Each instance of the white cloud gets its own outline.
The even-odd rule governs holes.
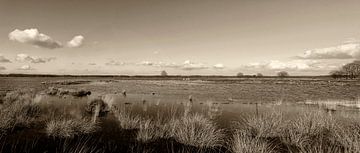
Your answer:
[[[40,47],[52,49],[59,48],[63,47],[61,43],[54,40],[49,36],[39,32],[38,29],[33,28],[31,29],[27,29],[23,30],[15,29],[14,31],[10,32],[8,36],[10,40],[15,41],[22,43],[25,43]]]
[[[4,56],[0,54],[0,63],[11,63],[11,61]]]
[[[338,46],[325,48],[309,50],[305,51],[305,52],[303,55],[297,56],[298,58],[305,59],[354,59],[352,58],[359,59],[360,57],[360,44],[355,42],[348,42]]]
[[[127,64],[126,63],[113,60],[110,61],[106,63],[105,64],[105,65],[114,66],[119,66]]]
[[[216,63],[213,67],[213,68],[218,69],[224,69],[225,67],[223,64],[219,63],[217,65]]]
[[[23,62],[38,63],[44,63],[49,62],[55,59],[54,57],[49,58],[45,58],[30,56],[26,54],[17,54],[16,59],[16,61]]]
[[[85,38],[81,35],[77,35],[79,36],[76,36],[71,40],[67,42],[67,47],[74,48],[82,46],[84,39]]]
[[[187,60],[183,63],[182,68],[184,70],[195,70],[204,69],[208,69],[209,67],[202,63],[195,63],[188,60]]]
[[[20,67],[19,70],[33,70],[33,68],[29,65],[24,65]]]
[[[245,67],[252,68],[268,69],[273,70],[284,70],[288,69],[293,70],[307,70],[313,68],[317,68],[319,67],[315,65],[319,62],[311,60],[295,60],[284,62],[276,60],[270,60],[272,61],[261,62],[251,63],[246,65]]]

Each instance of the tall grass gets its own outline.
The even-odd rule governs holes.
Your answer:
[[[176,140],[181,143],[202,148],[223,146],[222,145],[224,142],[224,131],[220,129],[218,129],[214,123],[207,118],[206,119],[203,115],[197,114],[192,114],[183,117],[177,120],[174,120],[172,124],[171,122],[171,127],[173,127],[174,128],[173,133],[175,140]]]
[[[80,135],[87,134],[95,132],[98,128],[97,124],[87,119],[67,119],[63,118],[65,119],[55,119],[51,120],[46,123],[46,132],[49,136],[58,137],[73,137],[76,135]]]
[[[40,110],[38,106],[32,103],[33,98],[32,94],[21,90],[17,90],[19,91],[13,91],[6,94],[3,101],[3,107],[0,108],[0,134],[3,134],[13,130],[18,127],[22,128],[23,127],[29,127],[36,121],[36,117],[40,114]]]

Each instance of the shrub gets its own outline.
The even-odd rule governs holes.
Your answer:
[[[161,72],[161,76],[168,76],[168,73],[164,70],[162,71]]]
[[[277,73],[277,76],[280,77],[288,77],[289,76],[288,72],[284,71],[281,71]]]
[[[257,75],[255,76],[259,77],[263,77],[263,74],[261,73],[257,73]]]
[[[58,137],[72,137],[76,135],[79,135],[92,133],[96,131],[98,127],[96,123],[91,122],[91,120],[83,119],[55,119],[48,121],[46,124],[46,132],[49,136]]]
[[[239,77],[243,77],[245,75],[243,73],[239,72],[239,74],[238,72],[236,76]]]

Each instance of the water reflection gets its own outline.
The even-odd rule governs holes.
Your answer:
[[[194,112],[201,113],[218,122],[223,125],[227,125],[245,115],[256,114],[260,115],[271,111],[280,112],[287,114],[286,117],[290,118],[306,111],[326,111],[331,115],[341,116],[358,115],[360,106],[360,100],[350,101],[329,101],[307,101],[300,103],[295,103],[277,102],[265,104],[244,104],[236,102],[229,102],[229,99],[224,99],[224,101],[217,101],[209,99],[196,99],[192,96],[182,98],[174,98],[170,96],[165,96],[158,94],[134,94],[126,93],[125,97],[123,93],[115,94],[107,94],[103,95],[94,93],[93,95],[83,98],[69,98],[65,99],[54,96],[50,96],[45,94],[39,94],[35,96],[34,101],[36,103],[50,104],[54,107],[60,108],[67,114],[76,117],[81,117],[81,103],[86,104],[92,96],[99,97],[106,103],[108,110],[112,110],[113,107],[124,109],[137,114],[147,116],[155,115],[159,112],[167,111],[173,107],[177,109],[181,109],[181,115],[187,115]]]

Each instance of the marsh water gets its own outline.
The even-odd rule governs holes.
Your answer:
[[[44,94],[39,94],[35,97],[35,101],[39,103],[45,103],[49,104],[54,103],[68,104],[71,105],[75,103],[85,103],[96,97],[101,97],[110,109],[113,107],[121,108],[133,114],[142,116],[153,117],[159,114],[166,115],[170,115],[172,109],[177,109],[185,111],[189,113],[199,113],[204,115],[215,121],[220,127],[229,128],[233,122],[239,121],[244,118],[254,115],[260,115],[268,113],[281,113],[285,114],[284,116],[290,119],[305,112],[314,111],[321,111],[326,112],[330,115],[339,116],[347,116],[360,115],[359,103],[358,100],[354,101],[334,100],[319,101],[311,100],[295,103],[290,103],[279,101],[272,103],[247,103],[235,102],[231,99],[226,99],[222,101],[216,101],[204,98],[201,99],[194,96],[179,98],[174,98],[168,95],[160,95],[155,93],[143,94],[128,94],[125,96],[122,94],[109,94],[103,95],[99,93],[94,93],[90,96],[82,98],[52,96]],[[109,114],[102,117],[105,118],[109,118]]]

